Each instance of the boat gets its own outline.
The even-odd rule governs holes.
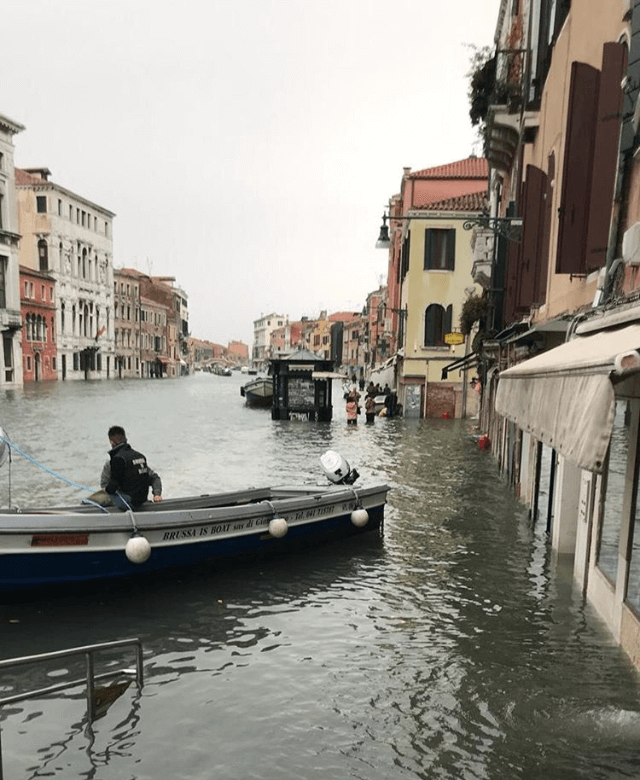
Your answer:
[[[271,377],[258,377],[255,379],[251,380],[240,388],[240,393],[245,399],[248,406],[271,406],[273,398],[273,381]]]
[[[355,488],[353,484],[358,475],[336,452],[328,451],[321,459],[329,484],[315,486],[254,488],[240,491],[165,500],[159,503],[147,502],[135,510],[122,511],[112,506],[101,506],[94,502],[69,507],[0,510],[0,592],[7,594],[81,583],[99,582],[204,564],[220,559],[270,554],[382,529],[388,485]]]

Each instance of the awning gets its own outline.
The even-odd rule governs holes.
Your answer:
[[[449,372],[457,370],[463,370],[476,366],[478,361],[478,356],[476,352],[471,352],[447,365],[442,369],[441,380],[445,381]]]
[[[326,379],[348,379],[348,375],[335,372],[312,371],[312,379],[319,379],[317,380]]]
[[[500,374],[495,406],[498,413],[517,423],[520,428],[531,433],[537,439],[554,448],[572,462],[585,469],[596,472],[602,471],[613,425],[615,400],[613,379],[637,372],[640,364],[640,356],[635,351],[640,349],[640,323],[622,328],[597,332],[592,335],[576,338],[513,367]]]

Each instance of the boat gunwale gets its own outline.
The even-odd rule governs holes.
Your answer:
[[[386,484],[362,488],[354,488],[350,486],[331,486],[327,489],[296,489],[284,488],[266,489],[269,493],[269,498],[241,503],[179,509],[151,503],[144,510],[133,512],[136,525],[140,531],[152,531],[173,528],[185,529],[228,522],[236,522],[244,518],[257,518],[302,511],[318,507],[325,507],[347,501],[357,503],[362,501],[370,507],[384,505],[389,488]],[[128,512],[119,510],[102,512],[97,507],[81,512],[69,511],[65,508],[54,508],[50,510],[8,513],[0,511],[0,537],[39,533],[88,533],[97,535],[119,533],[131,534],[132,526],[131,517]],[[225,494],[212,494],[211,498],[219,499],[223,496],[247,496],[247,491]],[[251,493],[263,494],[265,489],[257,489]],[[170,499],[171,502],[179,503],[182,499]],[[310,518],[308,522],[317,522],[318,518]],[[278,491],[287,495],[278,498]],[[192,497],[196,500],[205,497]]]

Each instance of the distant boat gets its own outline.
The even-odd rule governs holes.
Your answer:
[[[246,383],[240,390],[241,395],[245,398],[247,405],[252,406],[271,406],[273,397],[273,381],[271,377],[259,377]]]

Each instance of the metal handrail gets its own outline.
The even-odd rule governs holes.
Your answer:
[[[137,687],[140,691],[144,681],[143,674],[142,641],[137,638],[132,638],[72,648],[40,654],[9,659],[0,660],[0,670],[80,655],[84,655],[86,664],[86,675],[84,679],[78,679],[56,684],[38,689],[0,698],[0,707],[7,704],[41,697],[56,692],[86,684],[87,706],[87,717],[90,725],[94,718],[94,702],[95,682],[101,680],[124,676],[135,675]],[[93,654],[103,651],[134,645],[136,654],[136,664],[135,669],[121,669],[95,675]],[[0,780],[3,780],[2,743],[0,738]]]

